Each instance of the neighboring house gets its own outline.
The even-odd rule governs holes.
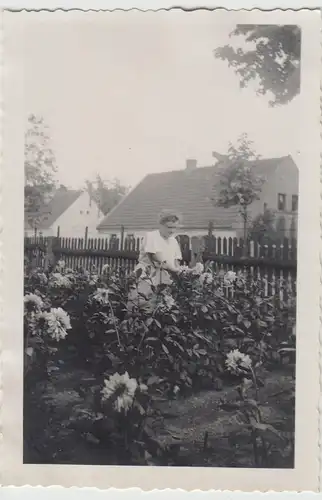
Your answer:
[[[291,156],[287,156],[276,161],[268,160],[260,162],[259,165],[258,173],[267,179],[263,187],[260,199],[252,205],[252,214],[255,215],[262,213],[267,209],[275,212],[276,220],[276,227],[281,236],[296,238],[297,235],[299,196],[299,175],[298,168]]]
[[[229,161],[226,156],[213,153],[218,160],[215,166],[197,168],[197,160],[187,160],[186,169],[147,175],[132,191],[130,191],[110,213],[106,215],[97,227],[98,233],[112,237],[120,237],[123,225],[125,236],[142,237],[146,231],[152,230],[157,227],[158,216],[162,209],[167,208],[177,210],[182,216],[182,226],[178,234],[184,234],[190,236],[201,236],[207,234],[210,223],[213,234],[218,237],[229,237],[242,236],[242,221],[238,211],[238,207],[225,208],[214,206],[212,199],[215,193],[220,187],[220,174],[227,166]],[[286,236],[297,214],[298,178],[298,169],[292,158],[288,157],[258,160],[255,167],[258,174],[265,176],[266,182],[263,188],[260,200],[255,202],[250,208],[250,213],[252,217],[262,213],[265,208],[275,210],[279,218],[283,218]]]
[[[35,230],[27,220],[25,220],[25,236],[32,236],[36,234],[39,236],[52,236],[71,237],[84,237],[87,230],[88,237],[97,237],[98,233],[96,228],[103,215],[96,204],[86,191],[78,190],[71,190],[61,187],[55,193],[53,197],[46,206],[43,207],[39,221]]]
[[[275,223],[280,237],[292,237],[296,238],[297,233],[299,192],[299,175],[298,168],[290,154],[289,156],[269,159],[260,159],[249,163],[254,166],[256,170],[256,174],[264,178],[265,182],[260,193],[260,199],[252,203],[249,208],[250,221],[267,210],[274,212],[275,216]],[[213,156],[219,160],[216,166],[220,166],[223,168],[228,165],[229,160],[226,156],[213,153]],[[239,228],[238,232],[242,237],[242,222],[239,217]]]

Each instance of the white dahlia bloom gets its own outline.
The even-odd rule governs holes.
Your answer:
[[[29,293],[24,296],[24,304],[26,311],[31,312],[37,312],[41,311],[44,305],[43,301],[41,297],[37,295],[32,293]]]
[[[251,369],[252,365],[252,361],[249,355],[242,353],[237,349],[235,349],[227,354],[227,358],[225,362],[227,369],[231,372],[237,374]]]
[[[108,400],[114,396],[116,398],[113,404],[114,409],[118,412],[124,411],[125,415],[128,412],[132,405],[134,400],[136,390],[138,389],[138,384],[136,379],[130,378],[128,372],[124,373],[126,374],[121,375],[117,373],[104,380],[104,387],[101,392],[102,394],[102,400],[103,402]]]
[[[102,274],[104,274],[108,272],[110,268],[109,264],[105,264],[104,266],[103,264],[102,270]]]
[[[98,288],[94,294],[93,295],[93,299],[101,304],[108,304],[109,302],[109,290],[105,288]]]
[[[62,287],[63,288],[67,288],[71,287],[71,283],[70,279],[66,276],[62,275],[62,274],[58,272],[56,273],[52,273],[50,277],[49,285],[53,287],[57,287],[58,288]]]
[[[211,272],[205,272],[200,275],[199,280],[202,285],[206,284],[210,284],[212,283],[214,279],[213,276]]]
[[[195,274],[199,274],[203,273],[204,269],[204,265],[200,262],[198,262],[193,269],[193,273]]]
[[[230,286],[237,278],[236,272],[232,271],[228,271],[224,276],[224,283],[226,286]]]
[[[67,335],[67,330],[71,330],[70,316],[61,308],[51,308],[49,312],[42,313],[42,315],[45,320],[47,328],[47,332],[54,340],[58,341],[65,338]]]

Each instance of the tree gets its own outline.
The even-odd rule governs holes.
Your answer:
[[[250,220],[249,213],[249,207],[254,201],[258,199],[265,179],[255,173],[254,162],[258,157],[252,149],[252,143],[248,139],[246,134],[243,134],[239,140],[237,146],[230,144],[227,157],[228,161],[227,167],[222,170],[220,182],[220,189],[217,198],[214,198],[215,205],[226,208],[237,206],[243,222],[244,250],[244,255],[246,255],[246,248],[248,228]]]
[[[253,220],[250,226],[248,235],[250,240],[256,241],[260,243],[263,240],[267,241],[274,242],[278,239],[278,234],[276,230],[276,215],[274,211],[267,209],[262,213],[256,216]]]
[[[43,119],[32,114],[28,118],[27,128],[25,134],[24,166],[25,168],[25,182],[24,193],[25,197],[24,204],[26,217],[30,225],[36,229],[43,214],[43,208],[46,203],[46,199],[54,190],[56,185],[54,175],[57,171],[57,166],[55,156],[50,146],[50,139],[48,127],[45,124]]]
[[[99,174],[97,174],[95,181],[86,180],[86,188],[89,194],[95,201],[104,215],[110,212],[119,202],[122,198],[128,191],[128,187],[121,184],[121,182],[117,179],[110,181],[103,180]]]
[[[240,44],[235,48],[229,44],[215,49],[214,53],[215,57],[227,62],[229,66],[233,68],[240,79],[241,88],[246,87],[250,81],[257,79],[258,83],[257,94],[264,95],[270,92],[274,95],[270,102],[273,106],[290,102],[300,91],[301,28],[300,27],[292,25],[237,25],[230,35],[231,38],[240,40]]]

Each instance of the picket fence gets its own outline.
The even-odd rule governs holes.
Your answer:
[[[248,241],[244,248],[243,239],[231,238],[222,238],[209,235],[202,238],[193,238],[183,235],[178,237],[182,251],[184,263],[188,264],[200,261],[206,262],[211,261],[216,272],[232,270],[236,272],[241,270],[253,279],[264,277],[267,283],[265,295],[272,295],[280,286],[281,280],[285,280],[288,288],[282,292],[288,295],[296,292],[296,274],[297,254],[296,241],[285,238],[277,243],[273,243],[264,239],[260,241]],[[31,268],[47,268],[54,265],[59,259],[63,259],[68,268],[94,270],[98,273],[102,273],[102,268],[106,264],[112,269],[121,269],[126,274],[130,274],[134,269],[137,262],[141,242],[139,238],[125,239],[37,237],[26,237],[24,241],[25,258]]]

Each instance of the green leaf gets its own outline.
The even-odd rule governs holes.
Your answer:
[[[165,353],[168,354],[169,354],[169,351],[167,347],[163,344],[162,343],[162,348]]]
[[[144,415],[146,413],[144,408],[142,406],[138,401],[135,401],[135,407],[137,408],[141,415]]]
[[[251,327],[251,322],[248,320],[244,320],[244,322],[243,322],[245,327],[248,329]]]
[[[152,317],[148,317],[146,321],[146,326],[149,326],[147,327],[151,326],[152,322],[153,324],[153,319]]]
[[[207,351],[204,349],[199,349],[198,352],[200,355],[207,355]]]
[[[175,345],[182,351],[180,352],[185,352],[183,347],[176,341],[172,341],[174,345]]]
[[[149,377],[147,381],[147,385],[152,385],[158,383],[160,383],[164,380],[159,377],[154,375],[150,377]]]

